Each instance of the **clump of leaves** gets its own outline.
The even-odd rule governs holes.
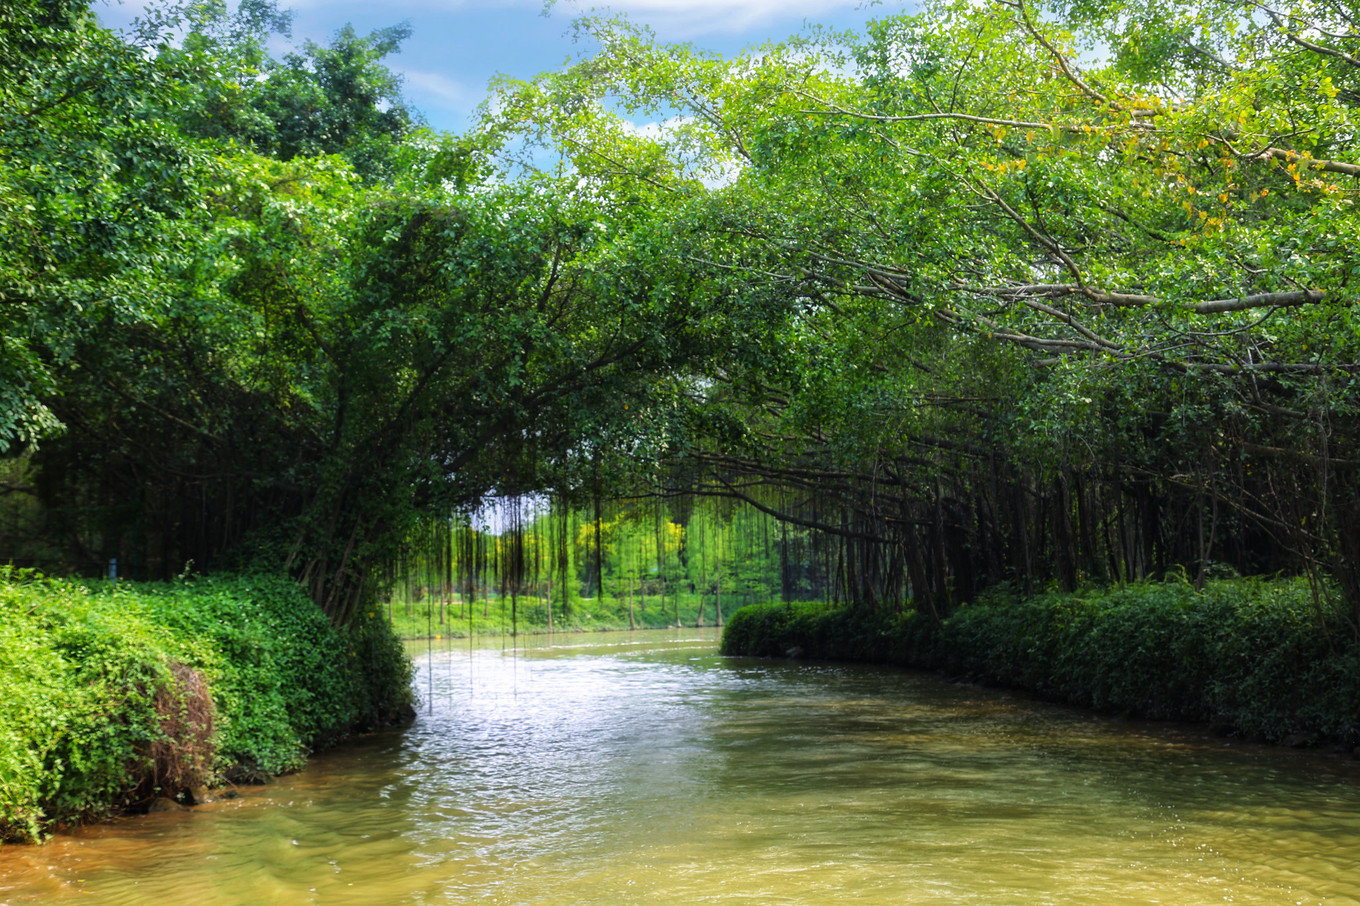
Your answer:
[[[227,779],[259,780],[300,767],[309,751],[361,730],[397,722],[411,714],[410,664],[383,620],[359,619],[349,631],[335,628],[293,582],[269,577],[219,578],[160,584],[64,582],[0,570],[0,673],[6,677],[6,694],[0,698],[0,840],[33,841],[61,825],[91,819],[162,795]]]

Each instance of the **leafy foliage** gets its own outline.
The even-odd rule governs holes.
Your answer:
[[[386,62],[408,30],[351,31],[274,60],[266,49],[288,20],[270,0],[187,5],[185,20],[153,12],[140,32],[121,38],[97,27],[81,2],[11,4],[0,19],[0,298],[0,444],[25,458],[43,534],[18,556],[54,556],[54,568],[94,574],[115,558],[137,577],[254,565],[293,576],[336,624],[366,613],[421,527],[472,511],[489,495],[552,491],[573,505],[627,491],[728,496],[826,540],[818,572],[835,596],[890,613],[915,609],[937,622],[1000,582],[1025,590],[1135,581],[1183,570],[1200,587],[1217,574],[1306,574],[1317,594],[1345,598],[1351,633],[1360,633],[1360,434],[1356,433],[1355,35],[1346,10],[1322,1],[1248,10],[1231,2],[943,2],[873,22],[862,36],[819,32],[730,59],[657,42],[624,20],[583,20],[600,52],[560,71],[501,87],[478,129],[461,138],[421,132]],[[769,559],[732,551],[749,569],[700,576],[715,598],[770,584]],[[622,532],[611,568],[642,586],[643,535]],[[607,554],[597,538],[594,565],[575,578],[599,587]]]
[[[106,328],[145,329],[157,323],[166,302],[161,281],[182,263],[179,248],[192,245],[192,219],[201,209],[203,155],[152,114],[167,102],[167,75],[143,53],[153,34],[143,32],[128,44],[96,26],[84,2],[53,3],[19,0],[0,13],[0,234],[0,303],[4,312],[0,334],[0,452],[20,450],[63,426],[52,405],[62,370],[79,366],[80,345]]]
[[[175,665],[185,665],[202,676],[217,712],[213,737],[205,743],[212,777],[254,781],[299,768],[307,752],[355,731],[390,724],[410,712],[410,666],[386,623],[374,614],[361,615],[353,632],[338,632],[290,581],[257,577],[205,579],[163,585],[118,583],[87,585],[42,579],[7,571],[0,583],[0,663],[6,677],[6,694],[0,701],[0,839],[35,840],[57,825],[94,817],[172,789],[157,790],[152,752],[167,741],[157,693],[176,690]]]
[[[723,637],[725,654],[825,658],[887,662],[939,670],[953,676],[1031,691],[1047,698],[1116,713],[1210,723],[1235,734],[1268,741],[1339,742],[1351,747],[1359,743],[1360,652],[1353,639],[1330,633],[1310,588],[1299,580],[1212,580],[1199,592],[1186,582],[1145,583],[1109,590],[1019,598],[997,595],[963,608],[936,626],[919,614],[893,616],[861,608],[765,605],[735,612]]]
[[[1224,2],[1056,4],[932,3],[918,15],[886,15],[861,36],[822,33],[727,60],[655,41],[624,21],[589,20],[601,53],[573,68],[505,89],[494,128],[562,150],[591,192],[660,199],[692,235],[683,257],[707,287],[765,322],[748,330],[729,322],[740,347],[724,351],[679,417],[687,458],[713,491],[752,498],[773,483],[789,491],[782,513],[842,538],[847,552],[843,597],[893,608],[906,601],[939,617],[994,582],[1077,585],[1190,570],[1202,584],[1220,561],[1242,572],[1298,571],[1336,577],[1360,628],[1354,485],[1357,348],[1350,324],[1355,300],[1354,21],[1325,2],[1256,10]],[[655,117],[662,128],[641,132],[628,117]]]
[[[328,47],[311,42],[275,61],[266,48],[271,36],[289,34],[292,14],[278,10],[275,0],[246,0],[229,13],[221,0],[193,5],[186,10],[187,32],[179,44],[161,46],[159,60],[180,73],[178,104],[170,112],[186,134],[242,146],[281,161],[326,155],[344,155],[367,180],[378,180],[393,176],[395,154],[401,140],[414,130],[420,119],[401,96],[401,79],[382,62],[397,51],[411,32],[408,23],[381,29],[361,37],[350,25],[339,30]]]

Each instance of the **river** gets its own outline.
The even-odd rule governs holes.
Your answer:
[[[720,658],[714,632],[692,629],[483,642],[454,641],[414,647],[423,702],[415,725],[316,757],[306,771],[193,810],[135,818],[82,829],[43,846],[0,848],[0,903],[197,904],[556,903],[828,903],[843,899],[882,904],[1211,904],[1360,903],[1360,770],[1352,760],[1223,742],[1191,729],[1100,719],[1015,696],[888,669]]]

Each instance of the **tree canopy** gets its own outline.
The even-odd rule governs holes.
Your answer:
[[[1325,0],[1277,8],[1215,1],[933,3],[916,15],[886,14],[860,35],[819,31],[728,59],[660,42],[625,20],[584,20],[600,50],[564,69],[499,87],[479,126],[462,137],[425,131],[384,62],[408,33],[403,25],[270,58],[265,40],[288,25],[273,3],[254,0],[233,12],[203,4],[177,33],[155,17],[131,37],[100,30],[82,3],[12,3],[0,17],[0,306],[0,444],[28,470],[45,532],[80,569],[117,555],[150,573],[258,562],[289,570],[338,621],[346,618],[419,521],[470,509],[489,494],[552,490],[578,501],[606,492],[727,496],[838,541],[837,594],[863,603],[943,612],[994,584],[1071,587],[1181,570],[1201,582],[1215,572],[1304,572],[1360,613],[1357,375],[1357,10]]]
[[[633,185],[662,198],[693,231],[689,263],[734,294],[783,294],[787,317],[720,366],[691,418],[738,428],[687,451],[719,491],[799,488],[784,515],[813,521],[863,547],[846,579],[849,596],[947,604],[993,582],[1107,581],[1183,567],[1201,580],[1215,568],[1305,570],[1337,577],[1355,602],[1355,330],[1355,11],[1326,2],[1275,9],[1229,3],[933,4],[917,16],[884,16],[863,35],[818,34],[729,60],[656,42],[625,22],[592,22],[603,51],[572,69],[509,88],[501,126],[569,152],[579,172],[603,186]],[[670,124],[655,138],[629,126],[638,114]]]

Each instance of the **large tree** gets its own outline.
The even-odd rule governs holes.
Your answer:
[[[152,113],[165,105],[170,86],[165,71],[147,56],[160,33],[154,21],[126,41],[99,27],[83,0],[17,0],[0,8],[0,313],[0,453],[17,451],[62,429],[49,404],[58,370],[75,365],[78,345],[112,325],[154,324],[164,310],[163,281],[184,262],[179,248],[192,244],[193,222],[203,211],[204,156]]]
[[[1360,367],[1355,328],[1356,31],[1349,7],[1311,2],[1279,10],[1212,2],[1048,5],[1002,1],[934,5],[918,16],[886,16],[861,37],[825,34],[729,60],[655,43],[623,22],[592,23],[602,51],[570,70],[512,88],[498,107],[504,123],[533,122],[522,134],[564,148],[584,177],[661,196],[694,233],[686,261],[733,297],[793,299],[782,320],[697,387],[696,421],[722,430],[690,449],[721,490],[755,499],[773,483],[803,495],[785,514],[841,535],[860,562],[844,574],[847,595],[936,603],[970,595],[979,582],[1112,579],[1183,567],[1202,579],[1220,560],[1247,570],[1298,569],[1336,577],[1353,605],[1360,606],[1360,526],[1356,495],[1355,373]],[[640,130],[629,119],[652,118],[659,126]]]
[[[149,576],[254,564],[289,570],[336,620],[344,620],[421,516],[474,507],[485,493],[531,490],[591,467],[603,446],[636,442],[635,416],[668,393],[664,376],[699,356],[708,331],[704,295],[685,286],[688,274],[655,263],[678,238],[653,224],[642,206],[603,205],[550,178],[506,184],[484,179],[474,143],[405,132],[409,119],[389,105],[396,82],[378,62],[401,34],[363,40],[350,33],[273,68],[243,109],[264,110],[269,141],[256,141],[249,116],[225,117],[231,128],[209,130],[210,99],[228,96],[269,20],[246,22],[238,36],[212,17],[194,23],[183,45],[154,55],[98,28],[79,3],[62,18],[35,6],[6,35],[44,27],[45,42],[10,56],[4,185],[13,200],[3,227],[13,239],[0,279],[12,317],[5,325],[7,420],[0,429],[13,450],[26,443],[45,533],[70,567],[91,571],[117,556],[126,574]],[[269,96],[291,104],[310,96],[312,82],[320,105],[274,117]]]

